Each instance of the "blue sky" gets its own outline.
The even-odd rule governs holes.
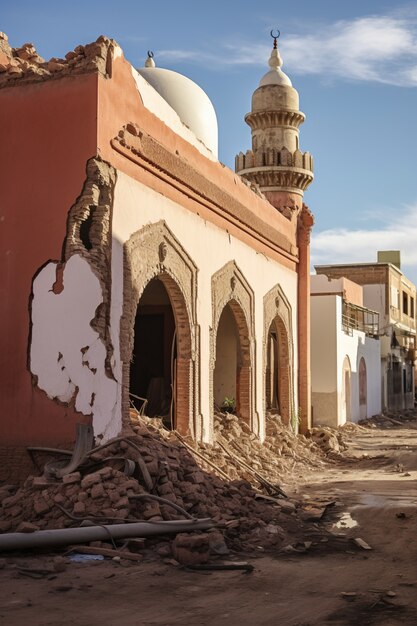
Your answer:
[[[158,65],[179,71],[199,83],[213,101],[219,121],[219,159],[233,169],[235,154],[250,147],[250,131],[243,118],[250,109],[251,96],[266,68],[272,41],[269,35],[271,28],[281,29],[280,48],[286,71],[300,95],[300,105],[307,118],[301,129],[300,148],[311,152],[315,159],[315,179],[304,198],[316,216],[312,245],[313,261],[317,263],[374,261],[377,249],[401,249],[404,272],[417,283],[417,2],[367,0],[344,2],[333,0],[299,0],[295,3],[278,1],[214,0],[207,2],[184,0],[164,0],[72,1],[66,4],[39,0],[15,0],[0,7],[0,29],[7,33],[12,46],[33,42],[39,53],[46,58],[62,56],[77,45],[93,41],[101,34],[116,38],[132,65],[143,65],[148,49],[153,50]]]

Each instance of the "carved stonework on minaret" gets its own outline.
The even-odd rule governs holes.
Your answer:
[[[262,78],[252,97],[252,111],[246,115],[245,120],[251,129],[253,149],[237,154],[235,168],[237,173],[252,183],[256,184],[274,206],[286,217],[291,220],[299,212],[304,192],[313,180],[313,160],[310,152],[302,152],[299,148],[299,128],[306,116],[299,110],[299,100],[297,91],[293,88],[290,79],[282,70],[282,60],[277,45],[277,38],[271,33],[275,41],[269,62],[270,69]],[[285,198],[279,198],[280,192],[284,192]],[[294,196],[292,203],[290,196]]]

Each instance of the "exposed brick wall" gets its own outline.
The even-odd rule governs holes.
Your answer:
[[[77,75],[89,72],[96,72],[107,76],[111,75],[113,51],[117,42],[104,36],[100,36],[96,41],[85,46],[79,45],[74,50],[67,53],[64,58],[52,58],[47,62],[38,54],[33,44],[27,43],[20,48],[13,48],[9,45],[7,36],[0,32],[0,87],[18,85],[55,79],[70,75]]]
[[[195,436],[199,394],[198,379],[195,373],[199,355],[196,334],[197,268],[184,249],[162,220],[143,228],[133,234],[124,247],[124,298],[123,311],[120,328],[120,350],[122,362],[122,412],[124,425],[128,426],[130,421],[129,412],[130,361],[132,356],[136,312],[143,291],[152,279],[157,278],[164,284],[172,306],[176,327],[177,344],[175,426],[181,433]]]
[[[236,409],[239,416],[246,421],[249,426],[255,430],[259,428],[259,421],[255,427],[254,420],[255,416],[254,411],[254,354],[255,348],[254,325],[254,299],[253,292],[248,283],[234,261],[231,261],[212,276],[212,311],[213,319],[211,333],[210,358],[210,404],[212,412],[214,407],[213,380],[214,374],[217,334],[219,320],[225,306],[229,306],[235,320],[239,342],[238,353],[238,363],[236,377]]]
[[[267,403],[266,399],[270,390],[270,375],[268,359],[268,338],[271,327],[276,330],[278,342],[278,385],[280,414],[284,423],[289,424],[296,404],[294,395],[295,391],[294,378],[294,356],[292,324],[292,308],[281,287],[277,285],[264,296],[264,326],[263,349],[264,385],[264,407]]]

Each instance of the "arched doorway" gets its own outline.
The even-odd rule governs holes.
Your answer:
[[[362,356],[359,363],[359,401],[360,415],[360,419],[365,419],[367,416],[367,375],[365,359]]]
[[[342,376],[342,408],[341,422],[342,424],[346,422],[351,420],[351,367],[349,357],[346,355],[343,363]]]
[[[284,423],[289,423],[291,410],[290,409],[291,395],[289,361],[289,344],[287,331],[281,318],[277,315],[270,324],[267,336],[266,351],[265,392],[265,405],[267,410],[273,413],[278,413],[281,417]]]
[[[251,412],[251,377],[250,344],[245,316],[242,309],[236,300],[230,300],[224,307],[217,326],[215,348],[215,363],[213,373],[213,397],[215,406],[221,408],[233,403],[235,413],[249,424]]]
[[[130,386],[129,391],[132,404],[140,411],[151,417],[157,416],[163,418],[166,425],[173,425],[175,414],[175,395],[173,391],[175,384],[175,366],[177,354],[175,321],[171,302],[164,284],[156,277],[148,283],[139,301],[134,324],[134,338],[132,356],[130,367]]]
[[[192,384],[191,331],[184,297],[177,283],[168,274],[163,273],[151,280],[146,286],[139,300],[133,324],[133,345],[129,376],[129,393],[131,401],[136,407],[143,409],[143,413],[150,417],[162,417],[166,426],[176,429],[185,434],[189,433],[192,407]],[[146,399],[146,407],[142,406]]]
[[[165,401],[171,393],[172,426],[182,433],[196,435],[196,418],[199,408],[199,380],[198,373],[199,343],[196,334],[197,267],[164,222],[146,225],[132,235],[123,247],[123,311],[120,323],[120,355],[122,363],[122,406],[123,422],[127,428],[130,424],[131,393],[143,397],[134,391],[140,389],[142,394],[152,378],[162,378],[163,381],[153,382],[151,390],[155,387],[161,391],[161,397],[165,389]],[[152,355],[153,365],[148,372],[138,371],[134,363],[140,359],[141,350],[149,351],[154,343],[147,336],[159,335],[158,343],[159,356]],[[162,307],[164,312],[163,319],[144,320],[145,313],[158,315],[157,308],[152,311],[152,307]],[[149,412],[161,413],[162,400],[157,407],[149,406]],[[148,333],[142,329],[145,323],[148,327]],[[174,319],[175,341],[172,329]],[[138,377],[131,383],[131,376]]]

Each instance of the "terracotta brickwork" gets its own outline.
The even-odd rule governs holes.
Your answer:
[[[212,276],[212,325],[210,333],[210,405],[212,412],[214,406],[213,379],[215,363],[217,331],[221,314],[225,306],[229,305],[235,319],[239,341],[239,354],[237,374],[237,413],[254,429],[254,362],[255,344],[254,321],[254,299],[252,290],[235,262],[231,261]]]
[[[197,269],[193,262],[163,221],[145,227],[131,236],[124,246],[124,291],[123,313],[120,326],[120,351],[122,363],[122,409],[123,421],[126,426],[129,422],[129,405],[130,364],[133,347],[135,317],[140,298],[146,286],[152,279],[157,278],[163,283],[170,299],[175,319],[177,336],[177,384],[176,428],[184,434],[195,434],[199,395],[197,362],[199,357],[196,336],[196,315]]]
[[[66,262],[73,254],[77,254],[85,258],[100,282],[103,295],[103,304],[97,309],[95,318],[92,323],[92,327],[98,332],[106,347],[106,372],[109,377],[113,377],[112,365],[113,347],[110,337],[110,304],[111,282],[111,227],[114,193],[117,176],[116,171],[112,166],[95,156],[87,162],[87,177],[80,195],[69,211],[67,223],[67,233],[64,245],[64,261]]]
[[[85,46],[77,46],[74,51],[68,52],[64,58],[51,58],[48,62],[38,54],[33,44],[25,44],[20,48],[13,48],[9,45],[7,36],[0,32],[0,87],[26,83],[30,83],[59,78],[68,75],[77,75],[89,72],[98,72],[107,76],[111,75],[112,54],[114,50],[115,42],[107,37],[101,36],[94,42]]]
[[[278,373],[279,379],[278,383],[279,393],[280,414],[284,423],[290,423],[292,414],[295,410],[294,403],[294,356],[292,324],[292,311],[291,306],[280,286],[278,285],[267,293],[264,298],[264,320],[263,353],[264,406],[267,407],[268,383],[271,374],[268,370],[268,337],[272,324],[276,331],[279,343],[278,356]]]
[[[377,284],[384,284],[388,282],[389,270],[389,264],[351,264],[345,265],[339,264],[335,266],[315,266],[316,272],[318,274],[324,274],[330,278],[340,278],[347,277],[354,282],[360,285]]]

